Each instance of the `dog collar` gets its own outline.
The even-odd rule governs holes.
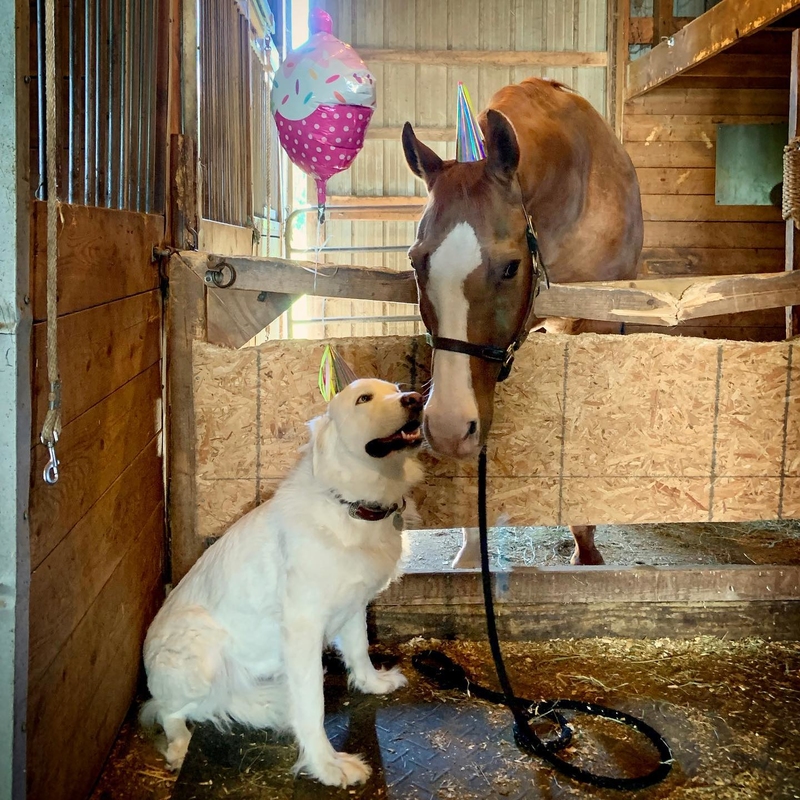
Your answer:
[[[404,497],[401,504],[396,503],[388,507],[375,503],[360,500],[350,501],[344,498],[336,492],[332,492],[333,497],[343,505],[347,506],[349,515],[354,518],[369,521],[381,521],[395,514],[401,515],[407,506]]]

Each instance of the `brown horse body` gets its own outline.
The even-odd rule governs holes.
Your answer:
[[[445,162],[417,139],[408,123],[402,135],[409,168],[428,186],[429,197],[410,256],[417,275],[422,317],[434,336],[506,349],[533,320],[527,313],[533,284],[533,264],[526,237],[526,210],[533,220],[543,261],[553,283],[633,278],[641,252],[643,224],[638,184],[632,162],[605,121],[585,99],[554,82],[533,78],[497,91],[479,120],[485,137],[486,159],[474,163]],[[492,421],[494,391],[500,365],[466,354],[435,349],[432,369],[433,383],[426,410],[425,432],[432,447],[442,454],[465,458],[475,455],[485,441]],[[593,529],[573,529],[578,547],[572,561],[578,563],[603,563],[593,544]]]

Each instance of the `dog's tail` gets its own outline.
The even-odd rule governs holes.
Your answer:
[[[142,727],[146,729],[151,729],[155,728],[157,724],[161,724],[159,703],[155,698],[151,698],[143,704],[139,712],[139,721]]]

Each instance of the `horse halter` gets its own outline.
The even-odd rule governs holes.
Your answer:
[[[434,335],[428,332],[427,339],[432,348],[460,353],[486,361],[501,364],[497,379],[498,383],[504,381],[510,373],[516,352],[526,340],[534,310],[534,301],[540,290],[540,283],[543,277],[546,286],[549,288],[549,280],[545,266],[541,256],[537,235],[530,215],[523,206],[526,222],[526,240],[532,260],[532,271],[533,281],[525,315],[512,343],[506,349],[492,345],[483,345]]]

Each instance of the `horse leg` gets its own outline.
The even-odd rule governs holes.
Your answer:
[[[462,532],[463,541],[461,547],[452,564],[452,569],[474,569],[480,567],[480,540],[478,528],[469,528],[463,527]]]
[[[575,550],[570,560],[571,565],[601,565],[605,563],[601,554],[595,545],[594,538],[596,526],[569,526],[575,541]]]

